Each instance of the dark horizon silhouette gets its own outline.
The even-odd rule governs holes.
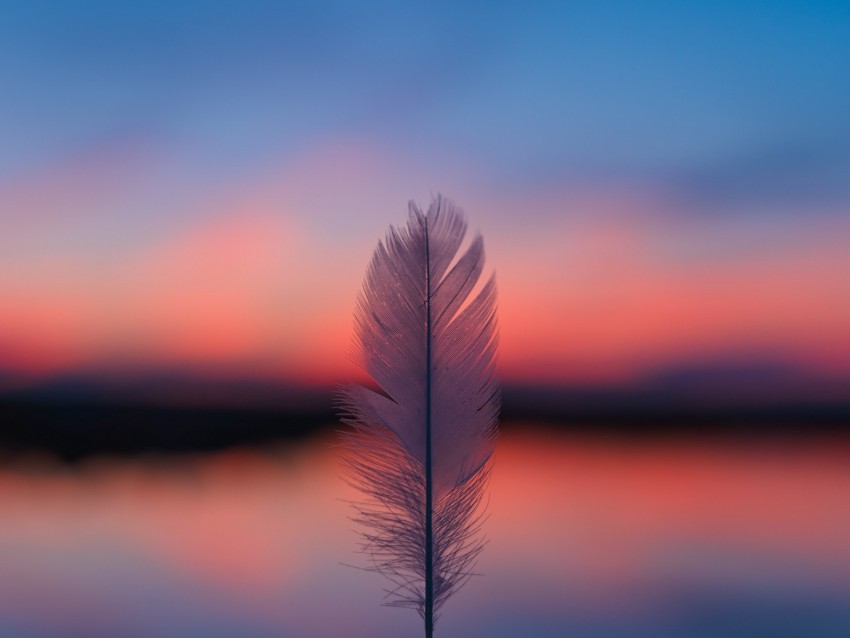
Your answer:
[[[46,452],[68,461],[103,453],[122,454],[215,450],[240,445],[259,445],[298,439],[340,426],[333,409],[336,386],[310,386],[256,379],[203,379],[186,375],[164,375],[118,381],[103,378],[66,375],[31,387],[0,392],[0,453],[6,456],[35,451]],[[749,374],[673,374],[633,384],[582,386],[505,383],[503,391],[503,419],[508,429],[528,420],[556,431],[638,436],[741,435],[760,437],[837,435],[850,438],[850,393],[836,383],[832,388],[787,378],[781,383],[751,370]],[[796,393],[782,388],[793,381]]]

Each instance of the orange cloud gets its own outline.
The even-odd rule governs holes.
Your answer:
[[[495,237],[501,293],[502,357],[506,369],[528,379],[613,380],[632,376],[644,370],[684,361],[769,352],[819,366],[830,360],[845,371],[850,370],[850,353],[845,326],[850,322],[850,283],[846,277],[850,262],[840,238],[848,235],[850,223],[833,220],[797,236],[790,233],[780,241],[723,255],[723,243],[735,244],[734,226],[719,233],[708,256],[695,253],[704,240],[704,223],[673,223],[666,219],[614,216],[603,212],[597,220],[590,215],[576,224],[565,211],[565,219],[523,243],[515,238]],[[690,244],[692,252],[671,253],[670,247]]]
[[[371,251],[390,222],[403,223],[405,199],[415,175],[413,164],[396,165],[379,149],[353,141],[321,145],[233,187],[212,187],[180,217],[159,219],[133,242],[124,236],[139,231],[125,219],[77,228],[30,229],[27,248],[0,237],[0,366],[39,375],[75,367],[181,367],[207,371],[234,371],[320,383],[356,374],[345,354],[350,340],[352,310]],[[628,380],[652,370],[691,361],[769,355],[839,374],[850,374],[850,303],[849,259],[841,238],[850,232],[846,215],[825,216],[806,222],[742,216],[723,218],[682,214],[662,193],[586,190],[524,196],[467,187],[455,196],[469,211],[472,227],[484,231],[491,266],[497,271],[500,290],[501,368],[508,380],[593,382]],[[107,244],[109,240],[126,244],[124,251]],[[62,233],[71,233],[76,242],[64,242]]]

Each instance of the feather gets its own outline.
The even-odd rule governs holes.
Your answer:
[[[342,434],[348,476],[366,499],[356,504],[354,520],[363,525],[362,549],[371,560],[367,569],[382,573],[392,581],[385,604],[415,608],[424,619],[426,636],[431,637],[437,612],[448,597],[467,581],[483,545],[481,503],[489,475],[488,461],[494,449],[501,393],[495,371],[497,341],[495,276],[491,276],[473,297],[484,266],[483,240],[478,235],[458,258],[466,231],[463,213],[445,198],[437,196],[425,214],[411,201],[407,226],[391,230],[374,252],[355,310],[354,356],[376,384],[376,390],[354,385],[341,391],[342,421],[352,426]]]

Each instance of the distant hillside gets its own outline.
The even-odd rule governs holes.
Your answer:
[[[337,425],[333,404],[333,389],[253,380],[207,380],[159,374],[145,379],[104,380],[79,377],[56,378],[49,382],[0,394],[0,456],[39,450],[70,460],[103,453],[125,454],[211,450],[237,445],[254,445],[306,436]],[[627,436],[729,433],[768,436],[779,434],[806,435],[821,432],[850,434],[850,396],[841,385],[809,387],[784,374],[766,375],[758,369],[747,374],[670,374],[625,387],[549,387],[509,384],[503,390],[503,420],[507,427],[527,420],[561,430],[603,432]]]

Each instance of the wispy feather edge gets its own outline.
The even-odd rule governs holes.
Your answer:
[[[355,311],[354,357],[376,383],[378,392],[354,384],[340,391],[341,420],[352,427],[343,432],[344,461],[350,482],[362,492],[365,500],[355,503],[355,521],[361,524],[362,550],[371,560],[366,569],[383,573],[394,585],[387,590],[386,605],[415,608],[425,620],[427,636],[444,601],[468,580],[483,545],[481,503],[489,476],[489,463],[497,432],[500,392],[495,370],[497,338],[495,277],[491,277],[473,298],[469,299],[481,276],[484,263],[483,241],[478,235],[461,256],[457,257],[467,229],[462,211],[439,195],[425,214],[411,201],[407,226],[392,228],[374,252]]]

